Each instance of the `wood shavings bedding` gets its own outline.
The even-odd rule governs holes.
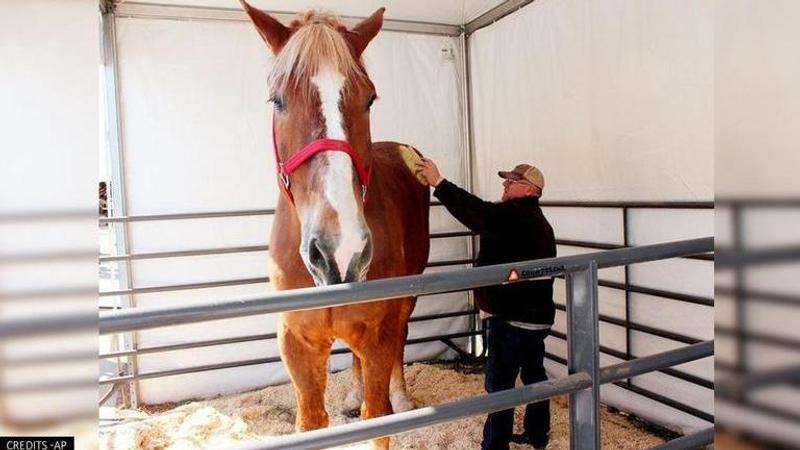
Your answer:
[[[267,440],[272,436],[292,433],[295,416],[295,401],[291,385],[286,384],[210,400],[190,402],[162,412],[122,411],[122,415],[137,417],[135,421],[102,428],[100,432],[100,448],[109,450],[216,449],[250,440]],[[408,390],[413,401],[420,407],[444,403],[484,393],[482,374],[467,374],[433,365],[417,363],[406,367]],[[475,416],[453,422],[393,436],[390,448],[400,450],[479,449],[485,416]],[[663,442],[662,438],[651,434],[633,424],[622,415],[612,413],[603,408],[601,412],[602,447],[617,449],[645,449]],[[350,381],[349,370],[329,375],[326,397],[326,406],[333,426],[358,420],[342,415],[343,403]],[[551,400],[551,449],[569,449],[567,398],[560,397]],[[515,414],[515,432],[521,432],[524,407],[517,407]],[[350,449],[370,448],[363,443],[344,447]],[[510,448],[518,450],[531,448],[513,443]]]

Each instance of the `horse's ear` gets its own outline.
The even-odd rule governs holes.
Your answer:
[[[290,29],[285,26],[265,12],[250,5],[244,0],[239,1],[262,37],[269,46],[274,54],[277,55],[291,35]]]
[[[361,55],[371,40],[375,37],[382,27],[385,8],[381,7],[370,16],[359,23],[347,32],[347,38],[351,45],[357,57]]]

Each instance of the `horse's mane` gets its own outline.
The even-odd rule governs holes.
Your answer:
[[[289,25],[295,31],[275,59],[273,68],[269,76],[269,83],[273,95],[284,92],[288,87],[289,80],[293,80],[293,88],[302,87],[309,90],[311,78],[322,68],[326,66],[338,71],[346,78],[354,77],[358,79],[366,80],[367,76],[362,65],[353,55],[349,45],[342,34],[347,32],[346,28],[335,14],[310,10],[297,18]]]

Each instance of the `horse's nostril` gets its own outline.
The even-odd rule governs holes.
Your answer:
[[[308,258],[310,263],[315,266],[318,266],[323,263],[325,259],[322,250],[320,241],[316,238],[312,238],[309,244],[309,253]]]

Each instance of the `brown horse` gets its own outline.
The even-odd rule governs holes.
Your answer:
[[[286,26],[242,0],[242,5],[275,56],[274,66],[268,80],[275,111],[273,126],[276,158],[282,194],[276,208],[270,243],[270,273],[272,286],[280,290],[422,273],[427,261],[429,248],[428,234],[429,188],[419,183],[401,159],[400,144],[371,142],[369,109],[377,94],[364,68],[360,55],[382,27],[383,7],[349,31],[332,15],[309,12]],[[409,298],[305,311],[283,313],[278,331],[281,354],[294,386],[298,407],[296,427],[299,432],[328,426],[329,418],[323,403],[327,376],[326,365],[333,340],[342,338],[353,351],[354,388],[347,400],[351,407],[359,407],[364,419],[413,408],[405,392],[403,373],[403,348],[415,299]],[[387,448],[389,438],[373,441],[374,447]]]

